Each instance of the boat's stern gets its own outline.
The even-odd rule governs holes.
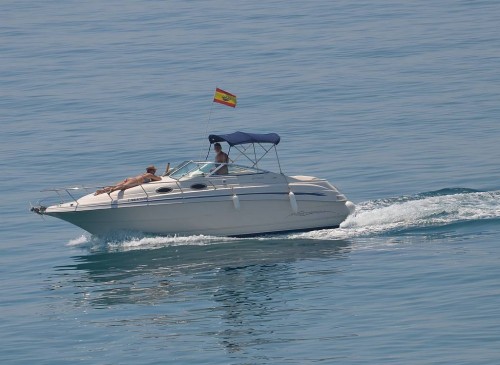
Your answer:
[[[336,204],[339,210],[339,214],[344,216],[343,220],[345,220],[349,215],[354,214],[356,208],[354,203],[348,200],[344,194],[335,186],[325,179],[319,178],[312,176],[297,175],[297,176],[289,176],[289,187],[297,194],[301,194],[301,192],[306,192],[312,195],[318,195],[317,200],[326,201]],[[344,205],[344,207],[340,206]]]

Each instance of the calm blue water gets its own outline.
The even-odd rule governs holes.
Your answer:
[[[5,1],[0,4],[0,163],[1,169],[0,364],[500,364],[500,68],[499,1],[277,1],[253,2],[209,1]],[[253,239],[232,239],[206,236],[184,237],[118,237],[104,241],[62,221],[29,214],[29,203],[45,196],[41,189],[79,184],[100,185],[122,179],[152,163],[160,167],[205,154],[208,133],[239,130],[280,133],[279,151],[285,173],[323,176],[338,186],[359,208],[339,229]],[[211,104],[217,86],[239,95],[237,109]]]

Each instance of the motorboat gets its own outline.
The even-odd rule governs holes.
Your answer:
[[[62,200],[52,205],[39,204],[32,207],[32,211],[42,215],[55,217],[73,224],[95,235],[102,236],[124,231],[163,235],[184,235],[248,236],[296,231],[306,231],[338,227],[356,208],[337,188],[324,179],[306,175],[288,176],[282,172],[276,147],[281,140],[277,133],[260,134],[240,132],[225,134],[209,134],[209,151],[204,161],[184,161],[161,176],[161,181],[155,181],[107,194],[94,195],[95,188],[78,187],[58,189],[52,189]],[[214,143],[228,143],[229,163],[218,163],[207,160]],[[259,167],[263,157],[273,150],[274,149],[280,172],[271,172]],[[231,155],[232,147],[240,153],[233,159]],[[245,159],[243,163],[239,163],[239,159]]]

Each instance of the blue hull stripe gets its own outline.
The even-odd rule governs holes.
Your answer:
[[[138,200],[128,201],[124,200],[123,202],[117,201],[119,202],[114,201],[111,203],[91,205],[85,205],[85,208],[109,208],[113,206],[121,207],[125,207],[141,205],[145,205],[153,203],[167,202],[168,201],[173,202],[177,201],[181,202],[185,200],[196,199],[208,199],[225,197],[230,198],[232,197],[232,194],[218,194],[220,195],[198,196],[183,196],[167,197],[158,199],[134,198]],[[280,195],[278,196],[288,195],[288,192],[259,192],[257,193],[238,193],[237,196],[267,195]],[[295,195],[302,196],[326,196],[326,194],[320,193],[308,193],[294,192]]]

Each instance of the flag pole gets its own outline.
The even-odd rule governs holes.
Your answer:
[[[207,138],[208,129],[211,118],[212,111],[214,102],[212,101],[209,113],[208,119],[206,123],[205,130],[205,132],[201,139],[203,141],[206,136]],[[201,161],[203,154],[203,144],[200,149],[200,155],[199,160]]]

